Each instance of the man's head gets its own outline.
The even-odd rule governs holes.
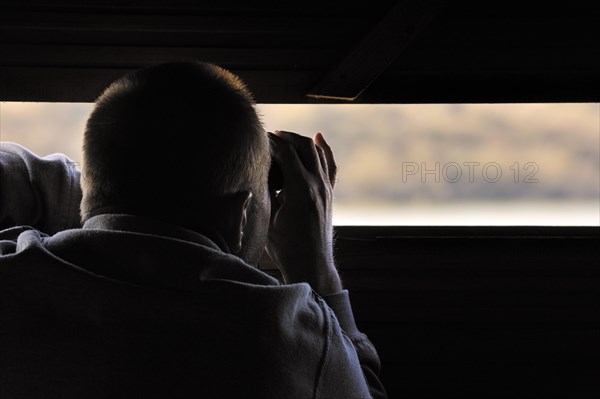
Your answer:
[[[215,65],[197,62],[183,62],[157,65],[131,73],[112,83],[98,99],[87,123],[83,144],[84,164],[82,175],[82,220],[104,213],[125,213],[149,217],[176,224],[204,233],[216,231],[234,252],[251,262],[256,262],[262,253],[268,227],[269,207],[267,180],[270,163],[268,139],[257,114],[252,96],[246,87],[235,75]]]

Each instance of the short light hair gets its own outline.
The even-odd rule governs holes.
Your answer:
[[[196,212],[209,212],[201,206],[224,195],[244,190],[262,190],[267,182],[270,159],[268,139],[256,110],[253,97],[243,82],[234,74],[213,64],[198,62],[177,62],[156,65],[127,74],[110,85],[98,99],[86,125],[83,148],[82,195],[81,213],[83,221],[102,213],[128,213],[153,216],[169,215],[166,219],[194,218]]]

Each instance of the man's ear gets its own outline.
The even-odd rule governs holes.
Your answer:
[[[222,234],[232,254],[239,252],[242,247],[243,232],[247,222],[247,213],[252,197],[252,193],[246,190],[227,195],[227,197],[224,201],[226,210],[222,216],[225,218],[222,228]]]

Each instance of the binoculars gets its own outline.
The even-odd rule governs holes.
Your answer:
[[[273,190],[278,191],[283,189],[283,174],[281,168],[274,159],[272,160],[269,172],[268,179],[269,190]]]

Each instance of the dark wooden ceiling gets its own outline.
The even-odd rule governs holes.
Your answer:
[[[381,1],[334,3],[324,1],[265,4],[248,1],[243,3],[178,0],[89,0],[0,0],[0,101],[93,101],[106,85],[127,71],[157,62],[192,59],[214,62],[238,73],[248,84],[260,103],[354,102],[359,103],[481,102],[583,102],[600,100],[600,2],[572,0],[567,2],[403,0],[399,2]]]

